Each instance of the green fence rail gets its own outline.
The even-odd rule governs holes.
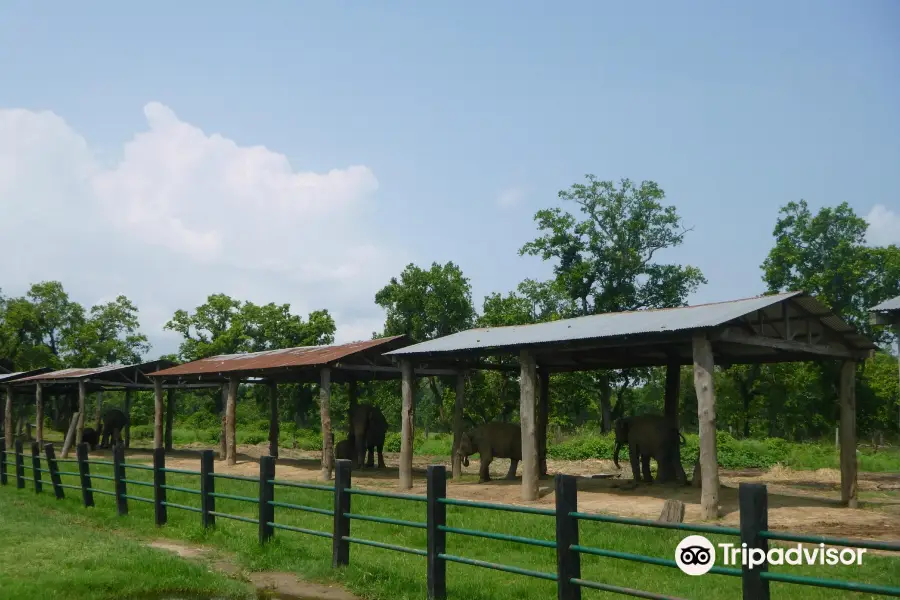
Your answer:
[[[679,567],[676,560],[588,546],[579,542],[580,524],[605,523],[735,537],[750,550],[767,551],[769,540],[775,540],[900,553],[900,543],[859,540],[797,534],[768,530],[767,487],[759,484],[739,484],[741,528],[661,522],[581,512],[577,508],[576,478],[558,474],[555,479],[555,509],[499,504],[453,499],[446,496],[446,469],[438,464],[427,467],[427,495],[404,494],[352,488],[350,461],[337,460],[334,486],[275,479],[275,458],[261,457],[259,477],[215,473],[213,451],[201,452],[201,471],[166,468],[164,449],[153,450],[153,466],[126,462],[122,445],[114,447],[112,461],[89,459],[87,445],[77,446],[77,459],[57,459],[52,444],[44,445],[46,466],[41,465],[40,447],[35,442],[31,447],[29,466],[20,440],[11,452],[0,437],[0,484],[7,485],[10,475],[16,478],[16,487],[22,489],[29,480],[37,494],[48,484],[58,499],[65,499],[65,490],[79,491],[85,507],[94,507],[94,494],[114,498],[119,515],[127,515],[129,501],[153,504],[156,525],[166,525],[168,508],[200,514],[203,527],[215,527],[217,518],[258,525],[260,544],[270,541],[276,530],[332,539],[332,566],[349,565],[349,546],[353,544],[425,557],[428,599],[441,600],[447,598],[446,569],[449,562],[556,582],[558,600],[580,600],[582,588],[641,598],[681,600],[672,596],[583,579],[581,575],[581,559],[594,557],[635,562],[670,569]],[[742,579],[743,599],[769,600],[769,582],[900,597],[900,588],[879,585],[770,572],[764,562],[753,569],[712,566],[708,573]],[[447,535],[469,536],[554,550],[556,567],[554,571],[540,571],[446,553]],[[556,539],[540,539],[447,525],[447,506],[554,517],[556,528]],[[350,509],[352,496],[365,496],[426,504],[427,517],[424,522],[361,514]],[[427,531],[427,548],[414,548],[361,538],[351,534],[352,520]],[[323,508],[275,500],[275,486],[325,492],[332,496],[333,508]],[[331,518],[331,532],[279,523],[276,519],[276,509],[314,514]],[[215,481],[226,479],[256,484],[258,497],[216,492]],[[254,504],[258,513],[255,518],[216,510],[216,499]],[[200,477],[200,489],[166,483],[166,474]],[[199,507],[168,501],[167,492],[183,493],[200,499]],[[149,472],[153,482],[126,477],[126,469]],[[128,486],[153,488],[153,498],[130,494]],[[93,480],[113,482],[113,491],[93,486]],[[112,475],[91,472],[91,467],[112,467]],[[63,483],[61,477],[78,477],[79,485]],[[60,464],[76,464],[79,470],[60,470]],[[14,471],[9,473],[9,457],[13,457]],[[49,474],[49,482],[41,477]]]

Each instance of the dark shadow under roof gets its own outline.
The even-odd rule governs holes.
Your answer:
[[[788,292],[738,300],[675,308],[601,314],[529,325],[472,329],[386,353],[394,359],[412,358],[418,365],[449,368],[491,368],[477,361],[483,357],[515,354],[526,348],[536,355],[539,364],[552,371],[565,371],[655,366],[692,363],[692,336],[699,331],[710,335],[718,364],[786,362],[829,358],[862,358],[878,347],[815,298],[802,292]]]

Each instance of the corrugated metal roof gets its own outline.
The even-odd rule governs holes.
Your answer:
[[[560,342],[675,332],[717,327],[734,320],[792,299],[810,313],[821,318],[824,323],[835,330],[848,335],[848,341],[863,348],[875,347],[871,340],[856,334],[854,328],[844,322],[816,299],[797,291],[737,300],[684,307],[600,314],[528,325],[484,328],[476,328],[395,350],[385,354],[392,355],[411,355],[433,353],[444,353],[491,348],[523,346]]]
[[[17,380],[16,384],[50,380],[58,382],[65,381],[76,381],[91,378],[103,374],[110,374],[120,372],[127,372],[132,369],[140,370],[155,366],[166,366],[173,365],[173,362],[165,360],[157,360],[131,365],[114,364],[91,368],[70,368],[47,372]]]
[[[270,369],[282,369],[288,367],[309,367],[327,364],[362,352],[400,340],[403,336],[388,337],[337,345],[311,346],[280,349],[258,352],[213,356],[148,374],[152,377],[189,376],[225,372],[263,371]]]
[[[17,381],[32,375],[48,372],[49,368],[44,367],[42,368],[34,369],[26,371],[6,373],[0,374],[0,382],[5,382]]]
[[[874,312],[889,311],[896,311],[900,310],[900,296],[887,300],[871,308],[870,311]]]

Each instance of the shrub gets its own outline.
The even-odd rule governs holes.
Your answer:
[[[238,431],[237,435],[239,443],[251,445],[259,444],[268,441],[268,433],[264,433],[256,431],[250,431],[242,432]]]

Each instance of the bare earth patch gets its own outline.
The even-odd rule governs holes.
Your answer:
[[[840,506],[840,472],[832,469],[805,471],[777,467],[769,470],[720,471],[721,525],[738,526],[739,520],[737,491],[740,482],[766,483],[769,491],[769,524],[772,529],[800,533],[894,541],[900,538],[900,474],[859,472],[860,508],[851,509]],[[686,504],[685,522],[700,522],[700,489],[675,485],[641,484],[632,489],[630,467],[624,462],[620,471],[616,469],[611,461],[590,459],[581,461],[547,461],[550,474],[559,472],[579,476],[579,509],[585,512],[600,512],[628,517],[657,519],[667,498],[679,499]],[[524,505],[554,506],[553,480],[548,479],[540,481],[538,502],[528,503],[520,500],[520,480],[508,481],[503,479],[509,466],[509,460],[497,459],[491,465],[492,482],[478,484],[479,460],[472,460],[459,482],[448,481],[448,495],[453,498]],[[281,449],[276,469],[279,479],[312,481],[321,480],[320,453]],[[353,471],[353,485],[365,488],[396,489],[398,479],[397,462],[399,453],[385,453],[386,470],[366,469]],[[266,445],[238,447],[238,464],[230,467],[217,460],[215,466],[217,472],[254,476],[258,475],[258,458],[268,451]],[[425,468],[431,464],[443,464],[450,470],[449,457],[415,456],[413,494],[425,494]],[[177,450],[166,458],[169,467],[199,470],[199,456],[196,450]],[[129,450],[131,460],[151,459],[146,451]]]

